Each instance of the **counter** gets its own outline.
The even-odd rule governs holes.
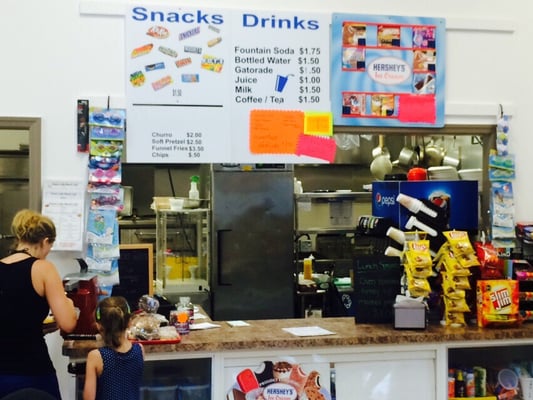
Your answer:
[[[391,325],[355,324],[354,318],[345,317],[341,318],[264,320],[246,321],[251,325],[244,327],[231,327],[225,322],[213,322],[221,327],[204,330],[193,330],[189,335],[183,335],[180,344],[157,344],[144,346],[146,353],[186,352],[215,352],[241,350],[296,349],[322,347],[341,347],[346,346],[426,344],[458,342],[463,341],[489,341],[529,339],[533,342],[533,325],[525,324],[520,327],[499,329],[470,327],[456,328],[437,326],[430,326],[425,330],[395,330]],[[84,358],[90,350],[102,345],[101,341],[83,340],[78,341],[66,340],[63,345],[63,355],[73,358]],[[303,326],[319,326],[335,333],[334,335],[307,337],[298,337],[286,332],[282,328]]]
[[[261,320],[247,321],[251,326],[231,327],[225,322],[215,322],[221,327],[197,331],[183,336],[180,344],[145,344],[146,360],[150,363],[162,363],[169,371],[184,371],[182,364],[188,365],[195,360],[206,361],[213,399],[227,399],[228,388],[232,387],[239,372],[249,368],[254,370],[265,360],[285,360],[321,371],[321,383],[332,390],[332,397],[340,400],[349,399],[355,390],[361,398],[373,399],[375,389],[381,390],[380,399],[408,400],[412,398],[411,387],[417,387],[417,392],[426,400],[447,400],[447,374],[449,363],[458,362],[474,365],[493,360],[496,365],[520,359],[533,360],[533,325],[526,324],[513,328],[479,328],[475,327],[455,328],[439,326],[430,326],[425,330],[395,330],[389,325],[355,324],[353,318]],[[76,341],[66,340],[63,345],[63,354],[72,360],[83,360],[89,350],[101,345],[101,341]],[[318,326],[335,333],[331,335],[307,337],[298,337],[286,332],[283,327]],[[174,372],[178,378],[182,372]]]

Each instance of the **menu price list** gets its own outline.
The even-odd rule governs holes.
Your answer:
[[[274,155],[285,162],[305,161],[309,160],[286,150],[254,146],[258,140],[271,140],[273,135],[262,136],[255,124],[255,131],[250,131],[250,113],[257,109],[277,111],[330,111],[329,83],[331,14],[327,13],[310,13],[300,10],[287,11],[223,9],[203,9],[196,7],[180,7],[178,13],[175,7],[127,7],[126,20],[126,59],[129,138],[126,151],[128,162],[177,163],[181,162],[262,161]],[[191,16],[190,20],[177,24],[172,19],[181,15]],[[158,15],[173,16],[161,20]],[[150,118],[146,118],[146,110],[150,110]],[[280,117],[284,113],[272,113]]]
[[[310,104],[320,104],[328,99],[323,93],[322,86],[328,84],[327,77],[322,76],[327,74],[327,68],[323,68],[329,61],[324,59],[324,53],[320,47],[238,47],[234,49],[235,74],[234,81],[234,98],[236,104],[261,104],[266,106],[277,105],[292,106]]]
[[[299,47],[299,53],[300,55],[297,60],[299,66],[298,71],[299,92],[298,103],[303,104],[314,104],[321,103],[321,85],[328,84],[327,80],[323,82],[321,74],[322,72],[324,61],[321,57],[322,52],[320,47]]]
[[[152,157],[158,159],[172,159],[178,154],[180,158],[194,160],[201,159],[206,150],[202,131],[186,131],[182,137],[178,138],[177,139],[173,133],[154,133],[152,139]]]

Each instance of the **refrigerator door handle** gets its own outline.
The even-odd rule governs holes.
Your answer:
[[[232,284],[228,282],[224,282],[222,275],[224,269],[221,262],[222,256],[222,237],[224,232],[230,232],[232,229],[221,229],[216,231],[216,244],[217,248],[216,253],[216,260],[217,282],[217,286],[231,286]]]

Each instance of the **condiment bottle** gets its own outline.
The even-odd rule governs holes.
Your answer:
[[[463,372],[461,369],[457,369],[456,373],[455,388],[455,397],[466,397],[466,383],[464,379]]]
[[[190,177],[190,182],[189,199],[194,200],[199,200],[199,193],[197,185],[199,181],[199,176],[195,175]]]
[[[311,255],[303,260],[303,278],[306,280],[312,280],[313,266],[313,262],[314,258],[312,254]]]

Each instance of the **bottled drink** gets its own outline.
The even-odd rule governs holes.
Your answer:
[[[467,370],[466,374],[466,378],[465,382],[466,386],[466,397],[475,397],[476,395],[475,385],[474,374],[473,370],[469,369],[471,370]]]
[[[449,369],[448,376],[448,398],[454,398],[455,396],[455,372],[453,369]]]
[[[186,296],[178,298],[181,306],[187,311],[189,318],[189,324],[193,324],[194,322],[194,306],[190,300],[190,297],[184,297]]]
[[[313,268],[313,264],[314,258],[312,254],[311,255],[303,260],[303,278],[306,280],[312,280]]]
[[[464,379],[463,371],[461,369],[457,369],[456,373],[455,388],[455,397],[466,397],[466,383]]]

